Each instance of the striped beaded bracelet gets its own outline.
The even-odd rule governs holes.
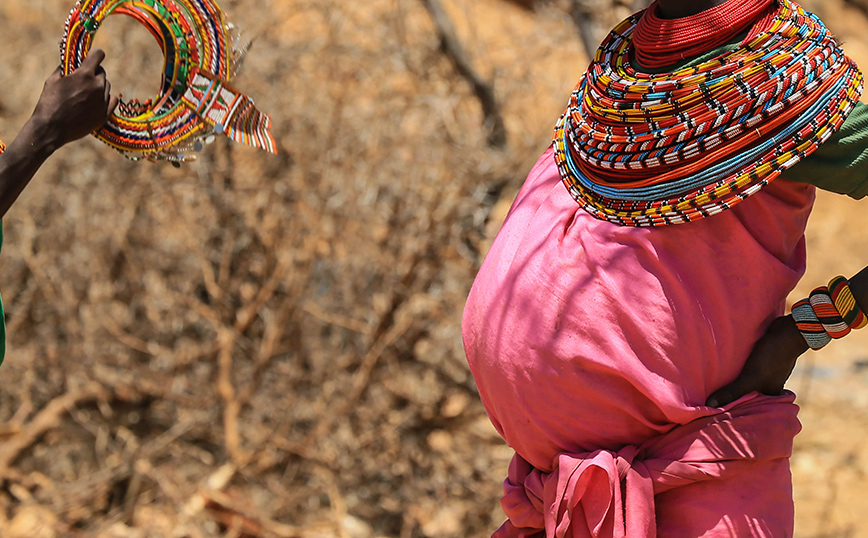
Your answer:
[[[838,276],[831,280],[828,285],[817,288],[811,292],[810,296],[797,302],[792,309],[792,315],[799,330],[810,347],[816,350],[822,348],[834,339],[842,338],[855,329],[859,329],[868,325],[868,319],[857,304],[848,283],[847,279],[842,276]]]
[[[803,298],[792,307],[792,315],[799,330],[811,349],[817,350],[822,348],[832,341],[832,337],[828,334],[818,319],[809,300]]]
[[[868,323],[868,319],[856,303],[855,299],[850,289],[849,284],[846,278],[840,276],[830,281],[828,288],[832,299],[838,311],[842,316],[845,322],[854,330],[864,328]]]
[[[812,291],[808,299],[813,311],[826,333],[833,339],[841,338],[847,335],[852,330],[838,311],[826,286],[821,286]]]

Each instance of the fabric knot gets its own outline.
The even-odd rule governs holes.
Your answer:
[[[618,452],[602,450],[584,454],[559,454],[552,473],[546,473],[534,468],[517,454],[511,462],[509,476],[504,485],[505,495],[501,504],[511,520],[494,537],[509,536],[560,538],[611,536],[622,538],[628,528],[640,532],[630,536],[653,536],[654,523],[653,500],[653,485],[647,470],[643,464],[635,459],[639,451],[637,447],[629,446]]]
[[[627,446],[617,451],[601,450],[585,453],[560,453],[554,459],[551,472],[540,471],[516,453],[511,462],[501,504],[509,520],[493,534],[493,538],[605,538],[656,537],[655,494],[700,481],[718,479],[748,468],[753,462],[787,458],[791,455],[793,438],[800,428],[793,396],[777,397],[761,396],[755,393],[732,404],[728,411],[699,419],[678,427],[639,446]]]

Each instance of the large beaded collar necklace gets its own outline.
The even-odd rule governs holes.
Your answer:
[[[644,13],[640,12],[617,26],[600,46],[592,63],[573,92],[568,107],[554,130],[555,158],[564,183],[577,202],[595,217],[628,226],[660,226],[687,222],[717,214],[750,197],[829,139],[856,105],[862,91],[863,77],[820,20],[790,0],[780,0],[735,50],[692,67],[661,74],[645,74],[631,67],[635,31]]]

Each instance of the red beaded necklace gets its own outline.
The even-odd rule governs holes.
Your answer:
[[[676,64],[685,59],[697,56],[729,42],[749,27],[762,28],[768,24],[755,24],[766,18],[772,19],[777,9],[777,0],[729,0],[717,6],[692,16],[674,19],[665,19],[660,17],[658,4],[656,1],[645,11],[638,24],[633,35],[634,52],[635,58],[641,66],[651,69],[658,69]],[[749,35],[748,40],[752,39],[755,35]]]

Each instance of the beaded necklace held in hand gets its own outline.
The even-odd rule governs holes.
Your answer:
[[[693,67],[657,75],[636,72],[630,65],[634,33],[643,13],[638,13],[617,26],[603,42],[554,131],[555,159],[566,187],[582,207],[597,218],[628,226],[660,226],[687,222],[717,214],[751,196],[828,140],[852,111],[861,94],[863,78],[853,61],[846,57],[837,42],[817,17],[788,0],[780,0],[775,14],[764,18],[738,49]]]
[[[238,47],[238,39],[232,37],[232,27],[224,19],[223,13],[213,0],[81,0],[73,8],[66,22],[65,34],[61,44],[61,64],[65,76],[78,68],[90,49],[95,33],[108,15],[123,14],[135,18],[149,30],[163,50],[165,62],[161,91],[155,100],[122,102],[104,127],[95,133],[98,138],[131,159],[169,160],[175,164],[196,158],[189,151],[202,149],[202,142],[212,142],[217,134],[225,134],[235,141],[275,153],[275,142],[270,132],[270,117],[255,108],[253,100],[227,85],[241,66],[247,47]]]

